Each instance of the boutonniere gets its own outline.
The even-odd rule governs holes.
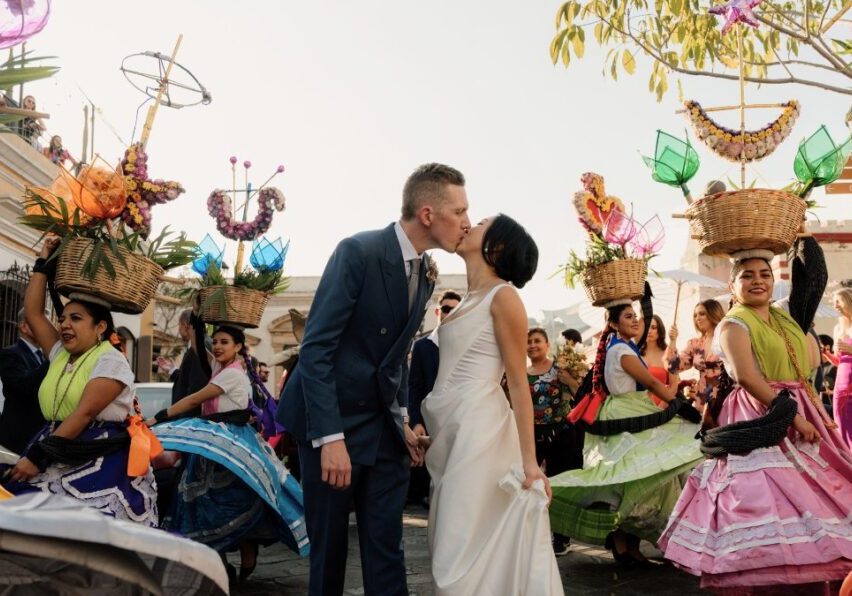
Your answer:
[[[434,260],[427,256],[427,270],[426,277],[428,281],[434,285],[438,278],[439,273],[438,268]]]

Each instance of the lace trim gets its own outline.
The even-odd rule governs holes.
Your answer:
[[[801,456],[804,454],[821,468],[826,470],[828,463],[819,455],[819,445],[805,442],[793,443],[787,437],[782,444],[786,446],[786,451],[777,446],[757,449],[745,455],[729,455],[726,459],[725,477],[717,483],[716,491],[721,494],[731,483],[735,475],[745,473],[755,472],[759,470],[793,468],[817,480],[817,476],[812,466]],[[706,489],[710,481],[710,476],[715,469],[717,460],[706,460],[703,465],[693,471],[695,478],[699,480],[699,489]]]
[[[672,520],[672,528],[670,541],[690,550],[714,556],[719,556],[766,545],[814,543],[826,537],[834,539],[852,541],[852,514],[843,519],[834,518],[820,519],[807,512],[801,516],[782,519],[777,516],[772,516],[757,520],[730,525],[718,531],[711,531],[691,523],[684,519]]]

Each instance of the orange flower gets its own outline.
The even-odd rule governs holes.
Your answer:
[[[112,219],[116,217],[123,211],[127,201],[127,192],[123,177],[114,171],[100,167],[88,166],[81,171],[79,179],[79,196],[75,198],[81,209],[91,216],[103,219]]]

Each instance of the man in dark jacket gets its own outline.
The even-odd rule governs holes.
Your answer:
[[[409,411],[411,428],[417,436],[424,436],[428,434],[421,415],[421,402],[432,390],[437,376],[439,363],[439,350],[438,331],[440,323],[461,301],[461,296],[453,290],[447,290],[440,296],[436,310],[438,324],[430,335],[416,341],[412,349],[409,379]],[[416,467],[412,469],[407,501],[428,504],[427,500],[429,492],[430,477],[425,467]]]
[[[49,362],[37,345],[21,309],[18,314],[18,328],[20,338],[17,343],[0,350],[0,375],[5,402],[0,421],[0,445],[16,453],[22,453],[35,434],[43,427],[46,422],[41,412],[38,399],[38,390],[48,370]]]
[[[172,405],[181,399],[198,391],[207,385],[210,380],[202,367],[196,351],[189,345],[184,354],[179,368],[172,373]],[[178,331],[181,339],[189,344],[193,329],[190,323],[191,310],[184,310],[179,317]],[[200,408],[188,414],[193,416],[200,415]],[[205,353],[202,357],[208,357]]]

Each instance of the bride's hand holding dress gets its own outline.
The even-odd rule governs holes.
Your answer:
[[[525,478],[522,487],[528,490],[536,480],[541,480],[549,502],[552,496],[548,478],[536,462],[532,402],[526,370],[526,342],[528,321],[525,308],[518,293],[510,290],[498,291],[491,302],[491,311],[496,341],[504,364],[511,405],[518,429]]]

